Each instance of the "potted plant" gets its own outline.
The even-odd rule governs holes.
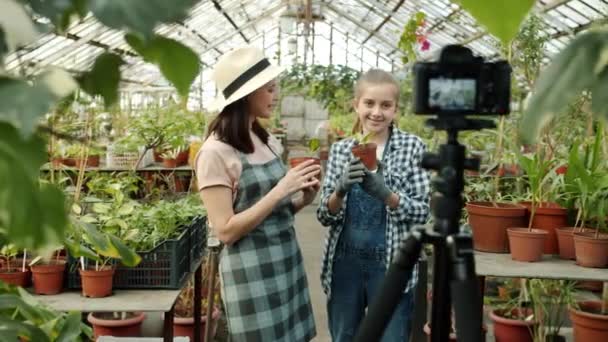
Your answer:
[[[175,314],[173,326],[174,332],[174,336],[187,336],[192,341],[194,341],[194,314],[193,310],[194,304],[194,288],[192,279],[190,279],[188,283],[179,296],[175,304]],[[209,320],[205,313],[207,312],[207,298],[202,294],[201,317],[201,330],[200,341],[204,342],[205,338],[204,333],[206,324],[212,324],[211,328],[211,336],[214,337],[216,333],[218,321],[221,315],[221,312],[217,305],[214,305],[211,319]],[[216,288],[214,303],[219,303],[219,292]],[[206,278],[204,275],[203,280]]]
[[[514,260],[531,262],[540,260],[542,256],[548,234],[548,232],[540,229],[533,229],[533,224],[536,211],[542,201],[544,188],[544,183],[547,179],[548,171],[552,162],[544,160],[538,153],[531,157],[520,155],[520,163],[527,174],[532,200],[530,208],[531,212],[527,228],[513,227],[507,229],[511,255]]]
[[[544,158],[543,153],[538,152],[532,156],[526,155],[520,155],[520,164],[527,176],[527,180],[529,185],[531,201],[520,202],[527,208],[529,213],[528,224],[528,229],[532,228],[546,231],[547,233],[544,244],[543,253],[548,254],[559,254],[556,229],[568,226],[568,216],[567,209],[552,200],[563,190],[562,183],[562,178],[557,172],[557,167],[554,158],[550,155]]]
[[[63,288],[64,278],[64,274],[66,266],[65,258],[61,256],[60,250],[56,250],[50,258],[45,260],[44,258],[40,257],[35,258],[30,264],[32,274],[34,291],[36,294],[51,295],[57,294],[61,292]]]
[[[99,336],[128,337],[141,337],[141,325],[146,316],[143,312],[90,312],[87,317],[87,321],[92,325],[94,338],[96,341]]]
[[[519,296],[499,305],[488,314],[494,323],[494,335],[497,341],[511,341],[534,342],[534,330],[538,323],[532,309],[524,306],[524,302],[529,302],[529,296],[526,287],[526,279],[520,280],[520,287]]]
[[[573,227],[563,227],[556,230],[558,239],[558,243],[560,258],[565,259],[576,259],[574,240],[574,233],[586,231],[585,225],[588,217],[589,201],[592,197],[592,190],[598,188],[598,183],[602,176],[599,169],[599,148],[600,140],[596,137],[592,148],[586,147],[582,159],[580,155],[581,144],[578,142],[574,143],[569,152],[568,164],[573,166],[568,168],[563,177],[563,184],[565,195],[562,200],[566,207],[572,208],[576,208],[576,218]]]
[[[604,283],[601,301],[587,301],[577,302],[569,308],[570,318],[573,324],[574,336],[574,341],[604,341],[608,340],[608,283]]]
[[[369,140],[374,136],[373,131],[364,135],[363,133],[358,133],[354,135],[354,138],[357,143],[353,146],[351,150],[354,156],[360,159],[365,166],[368,170],[373,171],[377,169],[377,158],[376,153],[377,145]]]
[[[15,245],[9,243],[3,246],[0,250],[0,257],[3,263],[0,273],[0,279],[6,283],[22,287],[27,287],[29,282],[30,272],[26,268],[26,258],[25,254],[22,260],[22,265],[16,265],[15,259],[19,252]]]
[[[313,160],[315,165],[320,165],[321,163],[319,158],[314,157],[309,155],[313,154],[320,148],[320,139],[315,137],[314,137],[309,140],[308,145],[308,156],[303,156],[291,157],[289,160],[290,167],[292,168],[304,162],[309,160]],[[316,177],[320,179],[320,174]]]
[[[163,166],[166,168],[176,168],[178,165],[178,157],[179,155],[182,151],[182,149],[178,147],[178,148],[167,150],[160,156],[164,159],[162,159]]]
[[[127,266],[135,266],[141,261],[141,257],[126,245],[116,236],[98,229],[93,224],[85,222],[85,219],[77,220],[75,226],[79,227],[74,236],[82,240],[67,239],[65,243],[67,249],[72,257],[79,258],[80,266],[79,271],[81,279],[83,296],[96,298],[109,296],[112,292],[112,283],[115,270],[112,263],[118,261]],[[89,265],[85,258],[91,261],[94,261],[94,265]]]
[[[573,304],[573,294],[576,282],[567,280],[530,279],[528,282],[528,288],[533,311],[538,323],[534,328],[534,337],[535,341],[544,342],[566,342],[565,336],[560,335],[560,331],[565,322],[566,315],[563,309],[569,307]]]

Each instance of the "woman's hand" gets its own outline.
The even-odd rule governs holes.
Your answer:
[[[276,187],[279,189],[284,197],[291,195],[301,190],[312,187],[317,187],[317,192],[320,185],[319,181],[316,177],[321,171],[320,165],[314,164],[314,160],[308,160],[289,170],[283,178],[279,182]]]
[[[303,206],[305,206],[311,204],[314,200],[319,190],[321,185],[320,182],[316,182],[318,183],[308,188],[305,188],[302,190],[303,194],[302,200]]]

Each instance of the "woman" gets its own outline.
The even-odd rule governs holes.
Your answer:
[[[282,151],[280,143],[261,126],[257,119],[271,117],[278,93],[276,78],[283,69],[271,65],[258,48],[244,47],[230,52],[220,58],[213,71],[213,78],[222,94],[213,106],[221,112],[210,124],[207,138],[196,158],[196,172],[201,198],[206,208],[210,225],[216,235],[224,244],[219,263],[222,290],[231,341],[310,341],[316,333],[302,256],[297,242],[293,225],[296,212],[313,201],[320,185],[315,176],[319,174],[321,167],[306,162],[287,171],[279,157]],[[291,196],[301,191],[301,196]]]

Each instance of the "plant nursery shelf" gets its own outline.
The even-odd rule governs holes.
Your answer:
[[[149,166],[141,168],[136,169],[136,171],[193,171],[192,167],[188,165],[179,166],[175,168],[167,168],[159,164],[154,164]],[[85,168],[85,171],[102,171],[107,172],[124,171],[128,171],[132,170],[131,168],[119,167],[105,167],[89,167]],[[75,167],[62,166],[56,169],[76,171],[79,169]],[[50,171],[51,169],[48,163],[41,167],[41,171]]]
[[[515,277],[530,278],[553,279],[576,280],[584,280],[608,282],[608,269],[590,268],[583,267],[576,265],[573,260],[563,260],[556,256],[548,255],[544,255],[542,260],[538,262],[521,262],[512,260],[510,254],[487,253],[475,251],[475,262],[476,272],[478,276]]]
[[[114,290],[113,295],[105,298],[87,298],[82,296],[80,291],[70,291],[61,293],[56,295],[42,296],[34,296],[38,301],[58,311],[108,312],[121,311],[126,311],[130,312],[141,311],[148,312],[152,311],[165,312],[170,311],[181,290]]]

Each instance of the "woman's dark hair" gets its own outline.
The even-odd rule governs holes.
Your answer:
[[[243,153],[249,154],[254,152],[254,148],[253,143],[249,134],[249,115],[247,112],[247,96],[226,106],[209,125],[207,137],[213,134],[221,141],[232,146]],[[268,143],[269,134],[260,124],[256,119],[252,125],[252,130],[260,139],[264,144]]]

